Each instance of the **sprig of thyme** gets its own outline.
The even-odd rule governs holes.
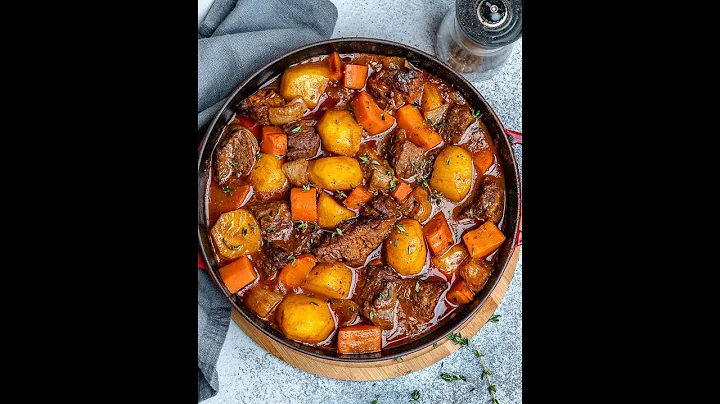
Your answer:
[[[461,333],[451,333],[446,337],[452,341],[459,345],[464,346],[468,346],[469,342],[468,338],[463,338],[461,334]]]
[[[496,315],[498,314],[494,315],[486,322],[491,322],[495,323],[500,321],[499,318],[502,315]]]
[[[483,368],[483,372],[481,375],[481,379],[486,377],[488,384],[488,392],[491,394],[492,404],[500,404],[495,395],[496,389],[495,385],[491,382],[490,376],[494,373],[488,369],[483,360],[483,355],[480,354],[478,350],[473,350],[473,352],[479,359]]]
[[[467,381],[467,378],[463,375],[456,372],[451,373],[443,372],[440,376],[444,381],[449,382],[456,381],[458,380]]]

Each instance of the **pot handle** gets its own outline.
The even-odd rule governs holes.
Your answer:
[[[508,129],[504,129],[512,146],[518,145],[522,146],[522,133]],[[518,228],[516,235],[516,247],[522,246],[522,197],[521,186],[519,192],[520,196],[520,204],[519,208],[520,212],[520,220]],[[518,170],[518,184],[520,184],[519,172]]]

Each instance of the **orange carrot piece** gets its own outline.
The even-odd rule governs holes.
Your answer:
[[[314,267],[316,263],[316,258],[311,254],[304,254],[295,258],[294,262],[289,263],[284,267],[279,275],[279,280],[284,284],[291,288],[295,288],[302,284],[309,273]]]
[[[493,165],[494,161],[494,155],[490,149],[485,149],[474,153],[473,161],[476,168],[479,174],[483,174]]]
[[[423,118],[419,110],[410,105],[405,105],[396,112],[396,116],[398,121],[398,126],[407,132],[408,139],[418,146],[428,150],[442,143],[443,139]]]
[[[459,279],[450,289],[446,295],[446,299],[452,303],[456,305],[463,305],[468,303],[472,301],[474,297],[474,293],[470,289],[467,284],[465,280]]]
[[[361,91],[355,95],[351,103],[357,121],[370,135],[375,135],[383,132],[390,128],[395,123],[395,118],[379,108],[374,99],[366,91]]]
[[[276,126],[264,126],[262,129],[262,143],[260,147],[260,152],[267,154],[284,156],[287,151],[287,136],[283,130]]]
[[[338,53],[337,52],[333,52],[328,59],[329,61],[329,79],[335,81],[339,81],[342,77],[342,62]]]
[[[360,209],[361,205],[370,201],[373,197],[373,193],[369,192],[365,186],[361,185],[353,189],[347,197],[343,202],[346,207],[350,209],[356,210]]]
[[[230,186],[220,186],[214,181],[212,181],[210,189],[210,200],[212,201],[214,209],[220,212],[226,212],[238,209],[242,207],[246,201],[251,189],[250,185],[242,185],[238,187]]]
[[[368,67],[363,65],[354,65],[348,64],[344,66],[344,86],[347,88],[360,90],[365,86],[365,82],[367,78],[368,72]]]
[[[423,232],[431,252],[435,256],[440,256],[446,252],[454,243],[451,229],[443,213],[440,212],[424,225]]]
[[[316,188],[311,188],[305,192],[302,188],[292,188],[290,198],[292,220],[297,220],[311,222],[317,222],[317,195]]]
[[[399,183],[391,194],[396,200],[398,203],[402,203],[412,191],[413,189],[411,186],[403,181],[399,181]]]
[[[382,328],[372,325],[357,325],[341,328],[338,332],[337,352],[341,354],[353,354],[377,352],[381,351],[382,341]]]
[[[495,224],[489,221],[487,221],[478,228],[465,234],[462,238],[470,254],[474,258],[483,258],[490,254],[502,245],[506,238],[504,234],[499,230]]]
[[[369,262],[369,265],[378,266],[383,264],[382,260],[379,258],[375,258]]]
[[[247,256],[244,256],[220,268],[219,272],[223,282],[230,292],[233,295],[246,286],[254,282],[257,276],[252,263]]]

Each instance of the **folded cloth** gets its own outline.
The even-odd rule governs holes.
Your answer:
[[[265,64],[291,50],[305,44],[329,38],[332,34],[337,17],[337,8],[329,0],[215,0],[198,29],[198,142],[202,139],[209,122],[222,105],[228,95],[240,82]],[[198,403],[217,394],[219,384],[216,365],[229,325],[230,307],[207,273],[199,267],[198,272]]]

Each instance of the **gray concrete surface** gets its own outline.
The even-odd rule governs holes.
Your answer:
[[[501,404],[517,404],[522,402],[522,246],[520,260],[510,287],[496,313],[501,315],[500,322],[487,324],[471,340],[471,346],[463,348],[433,366],[405,376],[379,382],[356,382],[335,380],[317,376],[290,366],[268,353],[252,341],[232,321],[219,361],[220,392],[204,404],[265,403],[342,404],[369,403],[377,397],[378,403],[409,403],[413,390],[420,390],[420,403],[491,403],[486,382],[480,379],[481,367],[471,349],[477,349],[485,355],[486,364],[494,373],[492,379],[497,389],[496,396]],[[364,36],[382,38],[402,42],[432,53],[435,34],[441,20],[452,4],[451,0],[428,0],[413,2],[401,0],[359,0],[351,1],[333,0],[338,8],[339,16],[333,37]],[[492,80],[475,84],[509,129],[522,131],[522,40],[518,40],[509,61]],[[446,382],[439,377],[440,372],[458,371],[467,377],[468,381]],[[516,155],[522,168],[522,149],[516,146]]]

